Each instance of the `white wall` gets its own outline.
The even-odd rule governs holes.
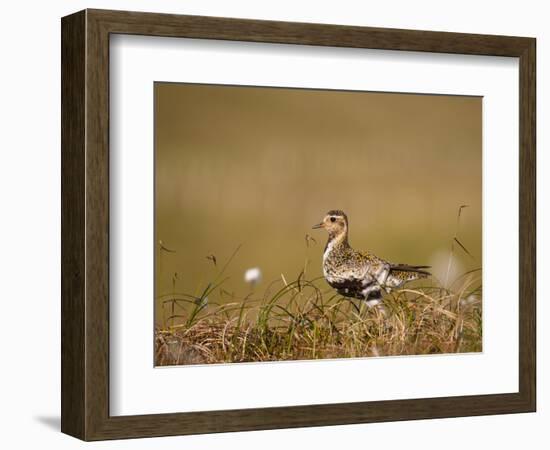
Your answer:
[[[541,282],[550,269],[550,246],[546,229],[550,229],[548,206],[549,178],[542,178],[550,169],[550,156],[543,149],[548,147],[550,134],[544,124],[549,122],[550,92],[545,81],[550,78],[550,16],[543,1],[396,1],[376,2],[279,0],[267,2],[238,0],[146,1],[87,0],[35,2],[22,1],[3,4],[0,20],[2,63],[0,71],[0,191],[2,217],[0,221],[0,297],[3,309],[0,319],[0,339],[2,351],[2,369],[0,380],[1,424],[0,441],[4,448],[28,447],[34,444],[43,448],[76,448],[85,444],[59,433],[60,321],[60,43],[59,21],[61,16],[88,7],[329,23],[497,34],[535,36],[538,40],[538,72],[539,224],[539,286],[538,325],[539,413],[532,414],[347,426],[186,437],[147,439],[95,444],[102,448],[264,448],[299,447],[333,448],[341,446],[437,449],[547,447],[550,437],[546,428],[550,422],[550,394],[546,384],[550,359],[548,323],[550,288]]]

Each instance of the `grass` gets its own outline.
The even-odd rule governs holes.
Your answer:
[[[223,290],[223,270],[198,296],[173,293],[160,297],[165,312],[163,325],[155,330],[155,365],[172,365],[343,358],[377,356],[472,352],[481,352],[482,335],[481,286],[481,270],[465,273],[448,288],[411,284],[386,296],[382,307],[370,308],[363,303],[338,296],[322,279],[306,280],[302,272],[294,282],[287,282],[284,276],[269,285],[263,294],[251,293],[243,298],[236,298]],[[217,303],[210,300],[215,297],[224,302]]]
[[[478,352],[482,351],[482,285],[481,268],[466,272],[451,283],[448,278],[457,248],[472,257],[458,237],[462,211],[468,205],[462,205],[458,208],[456,228],[451,244],[448,264],[444,283],[432,278],[430,285],[410,283],[386,296],[382,305],[370,309],[364,302],[341,297],[320,278],[306,280],[307,260],[303,270],[294,281],[288,282],[283,274],[260,294],[253,290],[245,298],[239,298],[223,289],[224,273],[241,247],[235,251],[199,296],[176,292],[176,273],[173,279],[173,292],[159,298],[163,308],[163,326],[155,329],[155,365],[176,365],[343,358],[379,356]],[[160,240],[160,251],[174,252],[164,247]],[[217,266],[216,257],[209,255],[209,259]],[[220,302],[212,302],[210,298],[217,298]],[[306,247],[310,242],[306,234]]]

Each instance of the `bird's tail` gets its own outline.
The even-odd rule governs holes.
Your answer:
[[[398,279],[405,281],[410,281],[418,279],[425,278],[432,276],[430,272],[423,269],[428,269],[432,266],[415,266],[404,264],[396,264],[391,266],[390,270],[390,274]]]

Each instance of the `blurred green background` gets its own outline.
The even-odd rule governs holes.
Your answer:
[[[252,289],[244,280],[244,272],[253,266],[261,269],[263,281],[254,288],[260,291],[283,274],[288,281],[295,280],[306,264],[307,279],[321,276],[322,254],[326,239],[325,231],[310,229],[331,209],[343,209],[350,218],[350,244],[358,249],[369,250],[389,261],[433,265],[434,276],[445,278],[459,205],[470,205],[462,213],[459,238],[471,253],[471,257],[457,248],[451,270],[451,279],[467,270],[481,267],[482,229],[482,98],[472,97],[165,83],[155,83],[155,155],[156,297],[173,291],[199,294],[238,246],[243,245],[225,273],[230,277],[223,289],[241,297]],[[316,239],[306,247],[306,233]],[[209,255],[215,256],[219,267],[215,267]],[[159,240],[167,248],[176,252],[161,250]],[[161,317],[157,299],[157,322]]]

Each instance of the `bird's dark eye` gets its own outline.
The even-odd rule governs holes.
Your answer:
[[[336,218],[335,217],[331,217],[330,220],[331,222],[335,222],[336,220]]]

